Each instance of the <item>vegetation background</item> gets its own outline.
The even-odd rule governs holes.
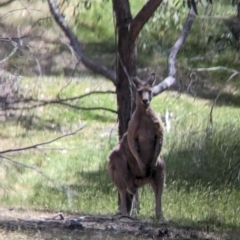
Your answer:
[[[115,88],[112,83],[88,70],[76,60],[67,40],[50,16],[47,1],[14,1],[10,4],[0,7],[0,27],[1,31],[0,46],[0,141],[0,205],[2,209],[11,208],[31,209],[57,212],[62,211],[85,214],[112,215],[117,211],[117,192],[107,173],[107,160],[109,152],[118,141]],[[165,135],[165,141],[162,154],[167,164],[167,183],[163,196],[163,210],[166,218],[170,221],[197,228],[208,228],[221,232],[233,232],[237,237],[240,223],[240,158],[240,143],[239,48],[239,42],[236,34],[238,23],[236,6],[224,0],[219,0],[211,4],[209,0],[198,5],[198,14],[186,42],[177,57],[177,84],[170,90],[154,98],[152,102],[153,109],[163,117],[168,111],[171,116],[171,128]],[[111,1],[104,0],[72,2],[58,0],[58,4],[67,21],[82,44],[87,55],[111,67],[115,65],[115,48],[116,40]],[[166,76],[166,64],[169,50],[178,37],[187,15],[188,9],[181,1],[164,1],[154,15],[145,26],[138,39],[137,50],[138,75],[143,78],[151,72],[156,72],[159,82]],[[154,219],[154,198],[150,187],[146,186],[140,192],[141,208],[138,219]],[[82,127],[81,131],[48,144],[24,151],[12,151],[14,149],[45,142],[76,131]],[[138,11],[145,1],[130,1],[133,15]],[[27,36],[17,41],[10,40],[20,36]]]

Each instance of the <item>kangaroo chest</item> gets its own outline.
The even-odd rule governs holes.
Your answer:
[[[140,126],[139,130],[138,128],[137,136],[138,142],[144,142],[142,143],[146,142],[144,143],[150,142],[155,140],[156,130],[156,129],[151,126],[148,125],[150,124],[140,124],[144,126]]]
[[[156,142],[157,135],[156,130],[157,132],[157,125],[159,124],[152,121],[150,120],[152,119],[142,119],[141,124],[139,124],[139,126],[136,137],[137,147],[138,147],[138,151],[144,162],[147,162],[151,160],[154,155],[155,146]]]

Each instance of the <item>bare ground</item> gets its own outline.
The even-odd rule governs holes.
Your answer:
[[[0,209],[0,239],[4,240],[7,239],[11,240],[20,239],[36,239],[40,240],[47,239],[100,239],[106,239],[110,240],[117,239],[187,239],[203,239],[207,240],[234,239],[239,239],[235,236],[224,233],[224,234],[213,232],[208,228],[206,229],[195,229],[191,227],[178,226],[177,224],[172,222],[160,223],[150,221],[135,219],[104,216],[85,215],[79,214],[57,213],[28,210]]]

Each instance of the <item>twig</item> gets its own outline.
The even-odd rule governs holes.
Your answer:
[[[10,40],[14,48],[13,49],[9,54],[9,55],[0,61],[0,65],[1,64],[6,61],[16,53],[18,48],[18,44],[16,42],[12,41],[9,39],[9,42]]]
[[[15,104],[19,104],[20,102],[25,103],[34,102],[38,104],[22,107],[21,106],[22,111],[23,109],[27,109],[27,110],[43,106],[51,104],[55,104],[64,105],[74,109],[81,110],[101,110],[108,111],[115,114],[118,112],[112,109],[101,107],[80,107],[66,102],[69,101],[78,100],[94,94],[114,94],[117,92],[109,90],[107,91],[92,91],[88,93],[81,95],[69,98],[65,98],[59,99],[59,95],[57,99],[46,100],[30,98],[26,98],[21,101],[18,99],[15,101],[11,102],[12,105]],[[12,106],[9,106],[5,109],[10,110],[17,110],[20,108]]]
[[[8,15],[14,12],[19,11],[25,10],[25,8],[20,8],[18,9],[14,9],[10,11],[9,11],[5,14],[0,16],[0,20],[7,16]],[[38,12],[42,12],[40,13],[44,12],[42,10],[34,9],[28,9],[28,10]]]
[[[23,167],[26,168],[33,170],[41,175],[51,182],[54,186],[55,188],[61,191],[63,190],[58,186],[57,185],[54,180],[50,178],[50,177],[40,170],[35,167],[34,167],[30,165],[25,164],[14,160],[13,159],[0,154],[0,158],[4,159],[11,162],[15,164]],[[21,149],[18,150],[21,151]]]
[[[37,26],[39,22],[44,21],[49,19],[50,21],[51,19],[51,17],[43,17],[45,18],[40,18],[34,22],[31,26],[31,30],[29,32],[36,26]]]
[[[23,151],[31,149],[38,148],[40,146],[49,144],[63,138],[68,137],[74,135],[80,131],[85,127],[85,122],[80,128],[73,132],[66,134],[63,135],[53,139],[49,141],[44,142],[32,145],[20,148],[13,148],[1,151],[0,150],[0,154],[3,154],[11,152],[16,152]]]
[[[58,101],[51,101],[49,102],[45,101],[47,102],[42,102],[38,104],[33,105],[24,107],[20,107],[22,111],[23,110],[28,110],[43,106],[51,104],[57,104],[62,105],[78,110],[92,111],[97,110],[102,110],[107,111],[112,113],[117,114],[117,111],[109,108],[101,107],[81,107],[64,102]],[[5,110],[19,110],[19,108],[17,107],[6,107]]]
[[[79,146],[76,147],[61,147],[63,148],[55,147],[39,147],[37,148],[41,150],[45,150],[54,151],[52,150],[57,151],[72,150],[80,149],[79,148]]]
[[[59,100],[63,102],[66,101],[78,100],[91,95],[96,94],[116,94],[116,92],[114,91],[109,90],[105,91],[92,91],[78,96],[69,98],[64,98],[66,99],[60,98]]]
[[[0,41],[9,42],[14,42],[19,43],[23,40],[22,39],[29,37],[29,35],[22,35],[24,36],[12,37],[5,37],[7,38],[0,37]]]

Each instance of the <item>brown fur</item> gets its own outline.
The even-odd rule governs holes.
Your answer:
[[[112,180],[117,187],[120,195],[120,211],[122,215],[130,215],[131,211],[127,211],[126,200],[126,193],[128,192],[134,195],[138,188],[148,183],[152,186],[155,195],[156,207],[156,216],[162,216],[161,200],[165,176],[165,164],[163,159],[159,157],[163,141],[163,124],[153,110],[151,109],[150,104],[152,97],[151,89],[155,79],[155,75],[151,75],[151,77],[144,83],[137,78],[133,79],[137,91],[136,102],[136,108],[129,122],[128,129],[116,147],[114,148],[109,157],[109,162],[108,169]]]

